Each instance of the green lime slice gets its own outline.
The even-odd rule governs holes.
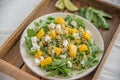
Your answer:
[[[64,1],[65,0],[58,0],[55,5],[55,7],[59,8],[60,9],[64,9],[65,8]]]
[[[64,4],[67,9],[71,11],[77,11],[79,9],[70,1],[72,0],[64,0]]]

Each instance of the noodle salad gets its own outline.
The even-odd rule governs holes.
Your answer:
[[[47,19],[43,20],[35,21],[34,24],[34,28],[28,28],[27,31],[27,36],[25,36],[25,39],[26,53],[29,54],[34,57],[34,61],[35,65],[51,73],[45,75],[49,76],[53,76],[57,75],[66,76],[72,76],[73,71],[79,71],[78,74],[79,74],[94,66],[98,64],[99,60],[98,55],[103,52],[101,50],[96,44],[95,41],[92,36],[88,30],[86,30],[86,26],[83,20],[79,18],[74,15],[67,15],[65,18],[61,17],[54,18],[54,17],[49,16]]]

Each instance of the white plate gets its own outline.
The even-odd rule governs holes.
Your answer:
[[[27,29],[30,28],[34,27],[34,24],[32,24],[36,21],[39,21],[41,19],[45,19],[49,16],[56,17],[63,16],[61,17],[66,17],[68,15],[72,15],[74,14],[66,13],[51,13],[53,14],[48,14],[40,17],[36,19],[30,24],[29,24],[23,33],[20,41],[20,47],[21,55],[25,63],[32,71],[40,76],[50,79],[61,80],[63,79],[64,80],[76,79],[84,76],[88,74],[94,70],[97,66],[98,64],[95,66],[90,68],[86,71],[80,74],[77,74],[75,70],[73,73],[73,76],[71,77],[66,77],[58,76],[50,77],[44,76],[49,72],[47,72],[34,64],[34,60],[33,56],[32,56],[28,54],[26,54],[26,49],[24,43],[24,38],[27,34]],[[78,17],[82,19],[83,19],[84,22],[86,26],[86,29],[89,30],[95,40],[96,43],[98,47],[100,47],[101,50],[104,50],[104,45],[103,40],[100,34],[97,29],[96,29],[94,25],[93,25],[87,20],[81,17],[76,15]],[[100,55],[100,61],[101,59],[103,54]]]

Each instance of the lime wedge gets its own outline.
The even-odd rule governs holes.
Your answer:
[[[64,0],[64,4],[67,9],[71,11],[77,11],[79,9],[70,1],[72,0]]]
[[[64,9],[65,8],[64,1],[65,0],[58,0],[55,5],[55,7],[59,8],[60,9]]]

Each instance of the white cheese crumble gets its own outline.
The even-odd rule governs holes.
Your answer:
[[[54,29],[56,25],[54,23],[50,23],[49,26],[50,28]]]
[[[44,39],[46,42],[50,42],[51,40],[50,36],[46,35],[44,38]]]
[[[75,28],[77,25],[77,23],[75,21],[71,21],[71,23]]]
[[[37,43],[37,37],[35,36],[36,37],[31,37],[32,43]]]
[[[67,61],[67,67],[72,68],[72,64],[71,61]]]
[[[43,56],[40,56],[40,61],[45,59],[44,58]]]
[[[76,39],[80,39],[79,34],[80,33],[73,33],[74,38]]]
[[[60,59],[61,58],[65,59],[66,57],[66,55],[60,55]]]
[[[37,37],[31,37],[32,44],[33,48],[32,46],[31,50],[35,49],[33,50],[40,50],[40,47],[37,43]]]
[[[68,46],[68,41],[67,40],[63,40],[63,46],[66,47]]]
[[[39,65],[40,64],[40,60],[38,58],[34,58],[34,61],[35,65]]]
[[[40,46],[36,43],[32,43],[33,47],[32,46],[31,50],[40,50]]]
[[[56,30],[61,30],[61,25],[59,24],[56,25]]]

